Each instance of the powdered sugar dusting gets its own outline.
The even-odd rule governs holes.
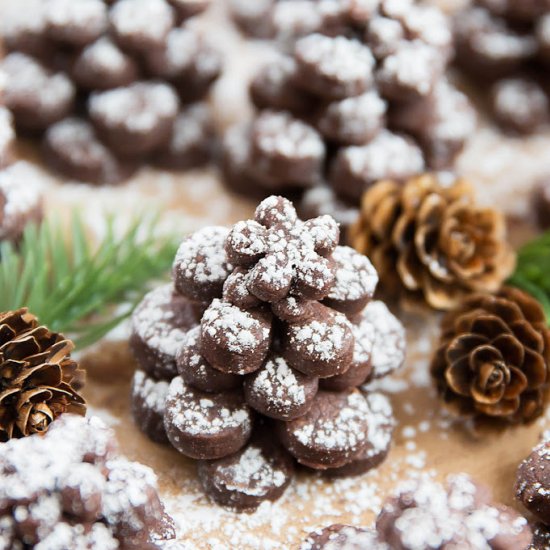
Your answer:
[[[142,34],[160,40],[166,35],[174,23],[174,16],[173,11],[169,4],[163,0],[120,0],[110,9],[110,18],[118,33],[122,35],[129,35]]]
[[[132,393],[140,398],[145,404],[147,408],[161,414],[164,414],[166,398],[168,393],[169,383],[165,381],[157,381],[150,377],[140,370],[136,370],[133,378]]]

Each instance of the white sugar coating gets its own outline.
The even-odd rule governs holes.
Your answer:
[[[79,0],[75,2],[74,0],[47,0],[45,10],[46,18],[48,23],[57,27],[79,27],[84,29],[88,32],[91,31],[99,33],[103,31],[107,25],[107,9],[105,3],[101,0]]]
[[[277,356],[272,356],[266,362],[260,371],[256,374],[250,387],[254,395],[259,396],[269,402],[270,406],[285,411],[305,403],[306,397],[303,383],[298,378],[299,374],[287,364],[284,358]]]
[[[542,88],[536,82],[518,78],[511,78],[498,81],[494,88],[494,110],[501,116],[514,120],[522,121],[528,123],[533,120],[534,115],[548,110],[549,104],[547,96]]]
[[[227,239],[227,246],[240,253],[249,256],[264,254],[267,250],[267,232],[266,228],[254,220],[244,220],[236,223],[232,228]]]
[[[199,283],[223,282],[232,270],[232,266],[228,263],[225,251],[225,241],[229,233],[229,228],[218,226],[210,226],[199,230],[183,241],[178,249],[174,262],[174,270],[180,273],[183,278]]]
[[[341,36],[333,38],[317,34],[313,34],[297,41],[294,53],[301,62],[314,66],[316,71],[325,77],[340,81],[345,84],[349,82],[361,82],[366,86],[371,79],[375,61],[370,50],[359,42]]]
[[[393,315],[382,301],[370,301],[362,312],[362,322],[370,323],[375,328],[375,336],[371,359],[375,377],[383,376],[392,372],[401,366],[405,358],[405,329],[399,320]]]
[[[190,106],[182,111],[175,120],[172,136],[169,145],[170,151],[175,154],[189,151],[193,147],[200,145],[208,139],[212,125],[212,119],[209,108],[206,104],[199,103]]]
[[[384,58],[395,51],[398,46],[405,37],[403,27],[397,20],[385,17],[376,16],[371,19],[368,24],[367,33],[367,40],[370,47],[376,57],[380,59]]]
[[[77,61],[86,65],[85,66],[94,71],[108,72],[117,74],[127,68],[129,61],[128,56],[122,52],[114,42],[107,37],[101,37],[95,42],[89,45],[83,50]]]
[[[152,350],[166,356],[168,360],[173,360],[185,341],[188,330],[180,328],[177,324],[177,314],[170,305],[173,300],[173,284],[166,284],[149,292],[135,310],[132,316],[132,330],[138,338],[142,341]]]
[[[164,420],[177,430],[188,435],[213,436],[228,430],[241,429],[245,431],[249,430],[251,425],[250,409],[243,403],[230,408],[216,402],[214,393],[211,398],[199,397],[199,394],[186,385],[181,377],[177,376],[171,382],[167,398],[167,407]]]
[[[509,58],[526,58],[534,54],[536,50],[536,43],[533,36],[516,34],[506,26],[503,20],[494,17],[486,10],[480,7],[474,7],[463,12],[456,20],[456,31],[459,36],[467,40],[470,46],[479,54],[497,61]]]
[[[435,143],[437,146],[437,140],[443,141],[447,140],[451,141],[467,139],[475,130],[477,119],[475,111],[466,96],[445,80],[441,80],[435,87],[433,93],[434,106],[432,115],[433,119],[429,130],[435,138]],[[521,108],[516,104],[516,108]]]
[[[132,394],[140,398],[148,409],[162,414],[165,411],[166,397],[168,393],[169,383],[165,381],[157,381],[147,375],[141,370],[136,370],[133,378],[132,387]]]
[[[309,356],[321,361],[330,361],[336,358],[342,350],[345,339],[351,329],[351,325],[347,319],[343,314],[335,313],[329,323],[316,320],[311,321],[305,324],[296,326],[290,326],[289,331],[291,343],[300,351],[305,351]]]
[[[364,395],[370,410],[368,418],[368,445],[363,456],[367,458],[388,450],[391,444],[393,428],[395,424],[392,407],[390,401],[384,394],[377,392],[372,392]]]
[[[4,198],[3,218],[0,227],[0,241],[17,228],[20,224],[21,218],[29,214],[34,211],[38,211],[41,207],[44,184],[43,178],[39,171],[31,164],[24,161],[20,161],[0,171],[0,193]]]
[[[342,301],[349,301],[356,300],[373,295],[379,280],[376,270],[368,258],[350,247],[344,246],[339,246],[333,251],[332,258],[336,262],[335,279],[335,283],[327,298]]]
[[[341,157],[354,176],[371,181],[392,177],[400,180],[421,172],[424,168],[424,159],[420,149],[402,136],[383,130],[368,144],[364,146],[354,146],[345,148],[340,151]]]
[[[331,187],[324,185],[320,185],[305,191],[302,201],[302,208],[308,212],[329,215],[337,221],[341,225],[346,226],[355,222],[358,216],[358,212],[357,208],[349,206],[338,198]]]
[[[354,323],[351,325],[354,339],[353,363],[361,365],[371,361],[373,347],[374,345],[376,333],[373,325],[369,322],[360,321],[359,323]]]
[[[279,2],[274,5],[272,15],[272,22],[277,38],[283,42],[290,40],[298,36],[304,36],[319,30],[323,22],[322,15],[317,7],[317,3],[305,0],[291,0],[293,1]]]
[[[13,117],[10,111],[0,104],[0,159],[2,159],[7,152],[9,148],[13,143],[15,139],[15,133],[13,125]],[[1,86],[0,88],[0,96],[1,94]]]
[[[240,454],[238,462],[227,466],[220,466],[218,469],[218,475],[225,480],[224,485],[228,491],[238,491],[247,495],[261,497],[266,495],[275,487],[281,487],[287,480],[287,473],[284,471],[275,467],[269,459],[270,457],[264,455],[261,448],[252,444],[248,445],[244,452]]]
[[[7,55],[1,62],[1,67],[7,75],[5,94],[7,106],[12,101],[16,103],[23,97],[31,96],[34,104],[35,101],[39,110],[46,110],[57,109],[73,100],[75,93],[75,88],[69,79],[62,73],[52,73],[32,58],[22,53],[15,52]]]
[[[421,96],[427,95],[431,90],[435,81],[443,67],[441,51],[420,41],[402,42],[395,52],[387,56],[382,63],[377,76],[379,81],[391,86],[396,85],[411,89]]]
[[[114,537],[108,527],[101,523],[94,523],[88,532],[82,524],[72,525],[68,523],[58,523],[51,532],[34,546],[34,550],[51,550],[70,549],[107,550],[115,550],[119,548],[119,542]]]
[[[344,137],[348,136],[353,137],[357,136],[362,137],[365,133],[370,134],[379,128],[387,109],[387,104],[376,91],[372,90],[359,96],[351,97],[338,101],[331,102],[322,115],[318,123],[321,130],[328,133],[331,131],[332,126],[336,126],[338,133]]]
[[[133,38],[139,38],[139,36],[149,37],[155,40],[162,40],[168,33],[174,24],[174,15],[173,10],[165,0],[118,0],[110,10],[110,19],[118,34],[122,36],[129,36]]]
[[[201,325],[203,334],[207,334],[217,343],[223,343],[224,348],[232,353],[241,354],[256,349],[258,343],[269,338],[270,331],[269,324],[265,324],[249,313],[229,303],[214,299],[203,315]]]
[[[162,53],[163,68],[162,69],[166,76],[177,76],[182,70],[190,68],[194,62],[201,48],[201,37],[194,28],[175,28],[171,30],[167,37]]]
[[[358,392],[353,392],[346,396],[345,402],[341,402],[336,414],[331,417],[322,417],[322,422],[301,422],[292,432],[295,438],[302,444],[309,447],[313,447],[329,450],[344,450],[356,448],[368,438],[364,428],[370,413],[369,405],[363,395]]]
[[[263,111],[256,119],[253,124],[253,131],[255,138],[255,145],[265,154],[271,156],[280,155],[292,158],[311,158],[320,159],[324,156],[325,150],[324,143],[317,131],[307,124],[295,118],[290,113],[282,112]]]
[[[176,93],[170,85],[158,82],[139,82],[126,87],[122,87],[102,92],[96,92],[91,95],[88,103],[90,115],[96,120],[109,127],[118,127],[134,133],[145,134],[155,130],[157,126],[165,120],[175,118],[179,107],[179,101]]]
[[[442,50],[449,48],[452,44],[453,39],[448,17],[439,9],[433,6],[424,6],[414,4],[404,15],[401,19],[407,30],[417,38],[429,45]]]

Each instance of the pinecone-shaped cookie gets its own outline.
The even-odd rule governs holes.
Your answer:
[[[432,375],[443,400],[459,415],[486,416],[512,422],[527,422],[541,414],[546,403],[550,368],[550,334],[544,313],[539,303],[521,290],[505,287],[495,295],[477,295],[466,299],[458,310],[447,314],[442,323],[441,341],[431,366]]]
[[[114,184],[128,179],[145,159],[159,166],[180,169],[203,165],[212,158],[213,129],[210,110],[204,100],[221,71],[221,55],[211,44],[206,34],[186,21],[208,7],[209,0],[83,0],[79,2],[21,0],[17,8],[8,6],[3,13],[2,30],[7,53],[0,63],[0,70],[6,73],[3,97],[6,106],[13,114],[17,131],[42,140],[43,159],[56,172],[69,179],[97,184]],[[0,152],[0,168],[7,152],[3,140]]]
[[[85,373],[69,355],[74,346],[71,341],[39,324],[37,319],[24,308],[16,311],[0,314],[0,441],[24,437],[36,433],[46,432],[51,424],[61,413],[70,412],[84,415],[86,410],[85,401],[77,392],[83,385]]]
[[[231,129],[224,140],[224,171],[228,185],[239,192],[260,194],[305,192],[305,205],[317,207],[313,215],[328,214],[340,209],[340,201],[356,207],[364,190],[380,179],[404,180],[426,169],[449,168],[475,126],[474,111],[466,97],[449,83],[444,75],[452,50],[452,34],[448,20],[438,9],[409,2],[386,0],[371,2],[328,2],[320,1],[282,2],[263,0],[250,8],[248,2],[233,2],[235,18],[244,27],[279,38],[281,54],[258,71],[250,86],[250,97],[257,110],[253,120]],[[312,199],[320,186],[330,185],[329,199],[321,203]]]
[[[135,312],[131,346],[142,369],[136,373],[133,388],[133,414],[141,429],[157,442],[169,441],[182,454],[201,461],[199,469],[203,488],[219,503],[243,510],[259,505],[262,499],[278,499],[292,474],[290,455],[306,466],[326,471],[331,475],[356,475],[377,466],[388,454],[393,426],[392,406],[382,395],[368,392],[367,382],[395,371],[405,359],[404,328],[381,302],[371,300],[379,277],[368,259],[350,248],[338,245],[339,227],[329,215],[301,221],[290,201],[273,195],[258,205],[253,219],[239,222],[229,230],[218,227],[206,228],[183,240],[173,264],[174,284],[152,292]],[[251,490],[261,496],[251,499]]]
[[[496,292],[515,267],[515,255],[505,239],[506,233],[504,216],[496,210],[476,207],[471,186],[464,180],[458,179],[451,185],[443,185],[435,175],[426,174],[409,180],[403,186],[393,181],[381,181],[365,193],[362,200],[360,218],[349,230],[349,241],[357,250],[366,254],[371,258],[380,276],[384,291],[394,293],[399,290],[405,299],[424,300],[433,308],[444,310],[452,309],[461,304],[466,296],[475,292]]]

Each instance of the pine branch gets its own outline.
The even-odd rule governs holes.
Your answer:
[[[156,236],[153,231],[158,218],[150,218],[147,222],[137,217],[122,235],[116,235],[112,217],[106,221],[106,233],[99,243],[87,238],[85,224],[76,213],[72,220],[69,240],[60,222],[46,221],[39,226],[31,225],[26,228],[23,238],[17,247],[5,242],[0,245],[0,312],[26,307],[51,329],[72,337],[80,348],[94,343],[127,317],[142,297],[149,281],[163,276],[169,269],[177,247],[176,239]],[[122,304],[122,311],[113,312]]]
[[[540,301],[543,307],[548,321],[550,325],[550,230],[525,245],[518,252],[516,271],[509,280],[508,284],[515,286],[529,293]]]

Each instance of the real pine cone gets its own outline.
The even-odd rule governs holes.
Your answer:
[[[515,288],[504,287],[497,295],[478,295],[468,298],[458,310],[448,313],[443,320],[441,342],[432,362],[431,371],[439,391],[446,403],[460,415],[499,417],[512,422],[529,421],[542,413],[547,396],[550,361],[550,334],[542,307],[533,297]]]
[[[404,298],[425,300],[431,307],[442,310],[450,310],[460,305],[464,298],[472,293],[497,291],[515,267],[515,255],[506,240],[505,220],[501,213],[489,208],[480,208],[475,205],[471,185],[460,178],[450,186],[443,186],[434,175],[426,174],[410,179],[403,185],[393,181],[382,181],[373,186],[363,195],[359,220],[350,229],[350,243],[359,251],[369,256],[379,274],[383,291],[394,294],[400,289]]]
[[[70,356],[73,344],[62,335],[51,331],[44,326],[40,326],[36,318],[24,308],[18,310],[0,314],[0,441],[4,441],[46,431],[51,423],[62,413],[69,412],[84,415],[86,410],[85,400],[76,392],[83,386],[84,372]]]

